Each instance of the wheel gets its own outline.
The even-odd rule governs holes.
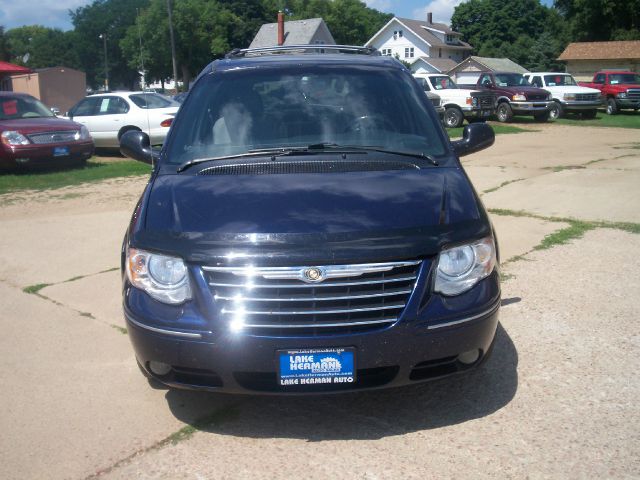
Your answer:
[[[122,127],[118,133],[117,137],[118,141],[119,142],[122,136],[125,133],[129,131],[141,131],[140,128],[133,126],[124,126],[126,127]]]
[[[581,114],[583,119],[592,119],[596,118],[597,112],[596,108],[592,110],[587,110],[582,112],[582,114]]]
[[[553,121],[554,120],[561,118],[564,114],[564,110],[562,106],[559,102],[555,101],[554,101],[549,112],[550,113],[550,117]]]
[[[606,113],[609,115],[614,115],[618,113],[618,108],[614,98],[610,98],[607,100],[606,109]]]
[[[507,102],[503,102],[498,105],[496,110],[496,114],[498,121],[503,123],[510,122],[513,117],[513,112],[511,107]]]
[[[551,115],[551,111],[544,111],[546,112],[538,113],[534,114],[534,120],[537,122],[546,122],[550,119]]]
[[[449,107],[445,109],[444,119],[444,123],[447,128],[455,128],[460,127],[463,123],[464,117],[461,111],[456,107]]]

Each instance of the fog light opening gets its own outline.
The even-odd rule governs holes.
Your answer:
[[[172,369],[171,366],[165,363],[156,361],[150,361],[148,364],[150,370],[154,375],[161,376],[167,375]]]
[[[470,365],[474,363],[479,359],[480,355],[480,349],[472,349],[474,350],[467,351],[459,354],[457,360],[461,363],[466,365]]]

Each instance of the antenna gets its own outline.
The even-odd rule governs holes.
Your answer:
[[[145,92],[146,77],[146,73],[144,69],[144,60],[142,38],[140,26],[140,13],[138,8],[136,8],[136,20],[138,32],[139,39],[140,55],[140,64],[142,72],[142,77],[143,79],[142,84],[143,98],[145,99],[146,111],[147,129],[150,140],[151,138],[151,133],[149,111],[149,103],[147,97],[147,92]],[[151,162],[152,168],[155,168],[154,162],[154,158],[152,153],[150,153],[151,158]],[[154,147],[150,146],[151,150]]]

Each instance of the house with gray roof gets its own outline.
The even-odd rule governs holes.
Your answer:
[[[468,84],[476,83],[480,75],[480,72],[490,71],[497,72],[502,72],[529,73],[527,69],[507,58],[499,58],[472,56],[461,62],[451,69],[448,73],[457,83]]]
[[[470,55],[473,48],[467,43],[461,40],[461,33],[452,30],[448,25],[433,22],[432,14],[428,13],[427,17],[424,21],[397,17],[393,18],[375,34],[365,45],[379,49],[383,55],[396,56],[401,60],[411,63],[413,73],[444,73]]]
[[[284,21],[284,41],[283,45],[303,45],[316,44],[335,45],[335,41],[322,17],[302,20]],[[278,24],[276,23],[263,24],[254,38],[249,47],[250,48],[272,47],[278,45]]]

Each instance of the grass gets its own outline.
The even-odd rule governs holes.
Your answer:
[[[589,120],[584,120],[577,116],[569,114],[566,118],[562,118],[555,121],[555,123],[566,125],[581,126],[610,127],[625,128],[631,128],[640,129],[640,112],[626,111],[619,112],[617,115],[608,115],[604,112],[598,111],[596,118]]]
[[[568,243],[572,240],[582,238],[587,231],[597,228],[595,224],[590,222],[576,221],[571,221],[568,227],[559,230],[548,235],[543,238],[540,244],[534,247],[534,250],[545,250],[557,245],[562,245]]]
[[[499,185],[488,189],[483,191],[482,193],[485,194],[493,192],[498,190],[503,187],[513,183],[525,180],[524,178],[517,178],[519,179],[510,180],[503,182]]]
[[[0,194],[24,190],[38,190],[53,189],[113,178],[146,175],[150,174],[150,166],[136,161],[126,160],[111,162],[104,162],[94,157],[83,167],[58,171],[34,172],[11,174],[0,174]]]
[[[47,287],[52,285],[53,284],[45,283],[40,283],[23,288],[23,292],[30,294],[38,294],[40,290]]]
[[[495,124],[490,124],[496,134],[508,134],[521,133],[530,131],[530,130],[511,125]],[[458,127],[460,128],[445,129],[448,134],[450,138],[457,138],[462,137],[464,127]]]

